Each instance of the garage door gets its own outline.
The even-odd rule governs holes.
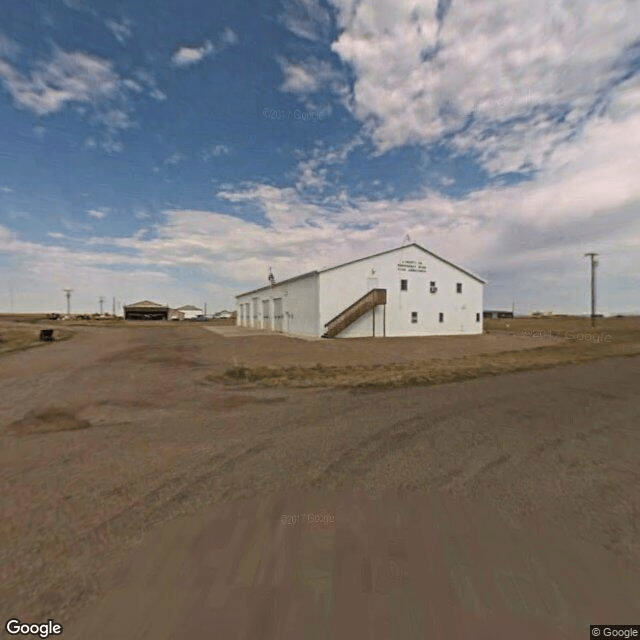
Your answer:
[[[270,300],[263,300],[263,329],[272,329],[271,323],[270,314]]]
[[[274,327],[276,331],[283,331],[283,298],[278,298],[273,300],[274,306]]]
[[[259,305],[258,298],[253,298],[253,321],[252,326],[256,328],[260,327],[259,326]]]

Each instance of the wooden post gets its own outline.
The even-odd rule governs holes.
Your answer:
[[[373,337],[375,337],[375,319],[376,311],[376,307],[374,304],[373,308],[372,313],[373,311]]]

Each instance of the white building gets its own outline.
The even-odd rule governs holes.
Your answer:
[[[211,317],[214,319],[229,319],[233,317],[233,311],[223,310],[216,313]]]
[[[414,243],[333,267],[314,271],[236,296],[238,325],[304,335],[332,337],[350,337],[479,334],[483,329],[483,280]]]
[[[190,320],[196,317],[200,314],[202,310],[192,305],[186,305],[176,309],[184,314],[184,319]]]

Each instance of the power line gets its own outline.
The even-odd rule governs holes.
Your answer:
[[[596,301],[595,278],[595,270],[599,262],[594,258],[599,254],[592,252],[588,252],[590,253],[585,253],[585,257],[590,257],[591,265],[591,324],[593,328],[595,326],[596,308]]]
[[[71,293],[74,291],[71,289],[64,289],[62,290],[66,293],[67,305],[67,315],[70,315],[70,307]]]

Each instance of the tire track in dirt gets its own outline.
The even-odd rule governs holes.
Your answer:
[[[311,486],[315,488],[337,481],[342,477],[358,477],[371,468],[372,465],[386,457],[406,448],[433,429],[433,424],[421,425],[425,418],[419,415],[393,423],[390,427],[379,430],[350,448],[328,465],[313,479]]]
[[[106,533],[113,534],[115,530],[127,524],[132,510],[138,511],[138,520],[149,525],[160,516],[167,516],[174,506],[196,499],[197,491],[192,491],[197,487],[211,486],[211,480],[217,478],[223,480],[226,475],[232,473],[236,467],[262,453],[274,444],[273,437],[260,442],[230,458],[226,452],[210,455],[196,467],[207,469],[199,473],[193,467],[184,469],[183,475],[189,479],[180,483],[180,487],[176,491],[176,485],[180,481],[174,478],[164,481],[146,493],[140,498],[130,503],[108,518],[79,536],[78,542],[90,540],[102,536]],[[215,463],[224,461],[220,466]]]

